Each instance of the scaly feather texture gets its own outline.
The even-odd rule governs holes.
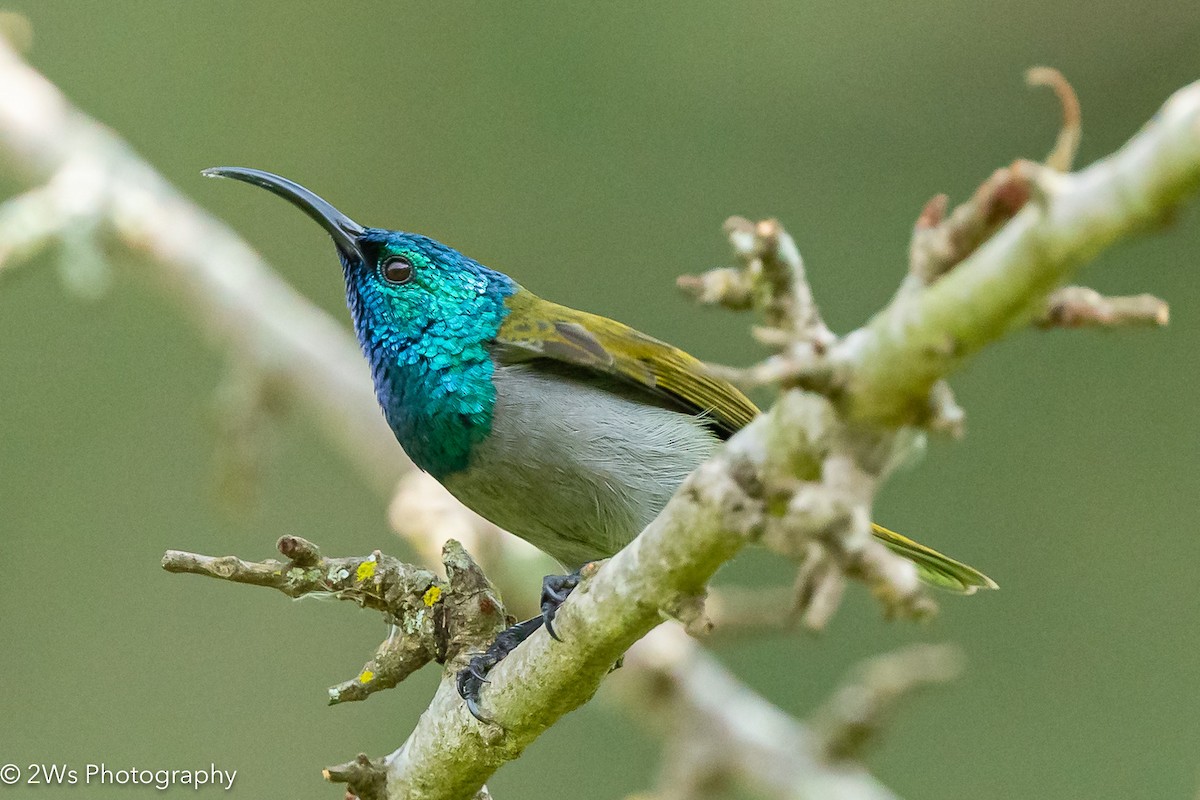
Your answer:
[[[427,237],[368,228],[360,239],[362,252],[372,260],[368,263],[342,255],[348,302],[359,342],[370,365],[379,402],[388,422],[406,453],[420,468],[441,479],[468,466],[472,448],[489,435],[496,396],[490,347],[507,312],[504,302],[518,288],[507,276],[492,270]],[[376,265],[394,257],[408,258],[414,268],[414,279],[400,287],[384,280]]]

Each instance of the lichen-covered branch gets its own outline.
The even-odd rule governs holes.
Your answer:
[[[1031,185],[1031,198],[1017,215],[985,243],[928,287],[899,296],[865,326],[837,343],[833,357],[846,376],[839,405],[850,419],[892,426],[918,421],[924,413],[932,386],[989,343],[1013,329],[1030,323],[1044,310],[1049,296],[1095,254],[1119,238],[1164,224],[1178,205],[1200,187],[1200,82],[1177,91],[1160,112],[1119,151],[1077,173],[1063,174],[1027,163],[1018,166],[1018,174]]]
[[[712,574],[749,542],[757,541],[802,563],[795,594],[810,625],[829,619],[848,577],[864,580],[891,613],[921,615],[929,609],[913,567],[870,537],[874,492],[906,449],[905,426],[953,424],[962,415],[942,379],[987,343],[1044,315],[1053,295],[1085,260],[1118,238],[1156,224],[1200,184],[1200,83],[1182,90],[1122,151],[1075,175],[1020,161],[985,182],[960,217],[936,200],[923,214],[913,241],[922,261],[890,304],[864,327],[838,340],[821,320],[795,243],[778,222],[733,221],[727,231],[741,267],[684,282],[704,300],[758,310],[767,324],[756,333],[775,353],[742,382],[769,382],[785,389],[775,407],[730,439],[724,450],[690,477],[661,515],[636,540],[584,580],[555,620],[563,644],[539,631],[490,673],[482,709],[497,724],[481,724],[469,715],[452,681],[470,651],[492,638],[504,614],[486,578],[461,549],[445,548],[446,581],[377,553],[359,559],[328,559],[303,540],[290,539],[282,551],[289,561],[252,562],[169,553],[164,566],[297,593],[328,592],[387,613],[397,626],[357,678],[333,688],[333,700],[359,699],[432,659],[445,664],[444,679],[405,745],[380,760],[361,757],[326,772],[368,799],[451,800],[481,796],[486,779],[566,713],[588,701],[618,658],[669,614],[704,630],[703,597]],[[243,242],[172,188],[110,132],[70,106],[59,91],[0,42],[0,150],[36,189],[0,209],[0,258],[23,257],[56,243],[89,264],[95,243],[120,244],[146,256],[147,271],[244,368],[257,375],[252,397],[281,397],[298,402],[376,487],[391,489],[406,465],[382,421],[351,338],[271,273]],[[888,793],[853,766],[829,761],[856,752],[855,716],[838,711],[823,740],[803,743],[802,758],[760,777],[776,783],[781,796],[886,797]],[[752,730],[730,726],[731,751],[743,754],[727,770],[746,777],[778,752]],[[776,726],[788,745],[805,738],[773,711],[740,694],[764,726]],[[869,709],[884,709],[899,682],[873,694]],[[1061,138],[1051,161],[1061,163],[1072,142]],[[13,221],[31,215],[39,222],[27,231]],[[68,226],[87,234],[82,240],[63,235]]]
[[[95,249],[119,245],[145,255],[143,275],[170,295],[216,344],[229,352],[240,376],[229,388],[239,398],[272,397],[295,403],[322,424],[321,430],[374,486],[389,492],[405,464],[377,412],[365,372],[357,369],[356,346],[343,329],[290,289],[232,232],[172,188],[110,131],[69,105],[61,93],[0,40],[0,151],[17,173],[36,188],[0,208],[0,257],[3,269],[64,242],[64,233],[73,226],[86,233]],[[348,559],[326,559],[294,539],[284,539],[284,555],[295,562],[250,562],[230,558],[216,559],[176,552],[166,556],[164,567],[277,588],[293,596],[305,592],[331,593],[403,618],[401,609],[380,607],[387,589],[358,581],[359,569],[385,558],[377,555]],[[356,678],[331,689],[331,700],[362,699],[364,684],[377,689],[400,678],[419,661],[447,646],[420,635],[406,645],[420,656],[404,657],[394,648],[404,637],[390,637]],[[447,531],[434,526],[440,510],[424,517],[429,526],[417,525],[423,511],[446,509],[421,476],[409,473],[395,499],[397,528],[420,546],[439,543]],[[330,779],[363,780],[354,790],[366,798],[375,785],[361,768],[372,760],[358,758],[348,773],[331,768]],[[488,550],[500,537],[475,519],[466,525],[477,549]],[[535,558],[518,554],[512,561],[521,573],[534,568]],[[459,706],[453,693],[441,692],[439,703]],[[436,580],[419,596],[422,602],[440,585]],[[462,733],[475,724],[455,717]],[[437,715],[430,711],[424,723],[436,725]],[[528,551],[505,547],[504,556]],[[420,761],[406,760],[420,774]],[[415,601],[415,591],[403,595]]]
[[[428,569],[406,563],[377,551],[363,557],[325,557],[313,543],[296,536],[283,536],[276,545],[287,561],[248,561],[232,556],[214,557],[173,550],[164,555],[161,566],[169,572],[202,575],[232,582],[276,589],[290,597],[329,596],[382,612],[389,623],[389,635],[355,677],[329,689],[329,704],[365,699],[369,694],[392,687],[429,662],[458,662],[462,653],[484,648],[504,625],[505,614],[496,591],[462,546],[452,540],[446,543],[440,556],[448,579],[441,579]]]
[[[554,719],[587,699],[613,659],[656,622],[661,609],[696,608],[686,600],[700,593],[712,570],[754,536],[776,542],[780,550],[818,545],[837,568],[825,569],[811,596],[830,596],[845,574],[864,576],[892,609],[920,608],[912,567],[871,544],[866,532],[871,496],[896,454],[892,430],[919,417],[867,414],[870,389],[898,409],[915,402],[927,407],[931,390],[963,355],[930,346],[968,331],[980,347],[1008,330],[1029,322],[1031,313],[1074,266],[1118,235],[1136,230],[1180,200],[1196,183],[1200,165],[1195,106],[1200,88],[1194,87],[1171,102],[1159,119],[1112,160],[1065,180],[1081,182],[1072,191],[1060,192],[1044,168],[1022,164],[993,184],[1002,188],[1017,178],[1028,180],[1034,202],[924,289],[902,294],[880,317],[887,322],[903,308],[926,308],[931,318],[903,316],[904,325],[885,326],[880,320],[832,345],[834,361],[844,370],[845,380],[831,396],[850,421],[848,426],[814,394],[796,393],[732,439],[723,453],[692,476],[657,521],[613,559],[566,604],[558,616],[572,646],[560,649],[545,635],[536,635],[493,672],[484,710],[503,727],[480,734],[445,681],[408,743],[388,759],[388,791],[395,797],[456,797],[482,783],[499,762],[515,757]],[[909,358],[914,376],[875,386],[876,374],[888,373],[896,359]],[[1109,224],[1097,244],[1089,244],[1081,225],[1103,209]],[[719,277],[737,298],[743,294],[727,272]],[[1106,181],[1136,183],[1144,193],[1114,187]],[[1150,208],[1122,200],[1148,195]],[[958,291],[952,299],[941,294],[952,280]],[[780,489],[785,491],[782,515],[776,514]],[[1013,248],[1012,237],[1037,238]],[[1045,250],[1047,241],[1066,245]]]
[[[554,624],[566,642],[559,643],[540,630],[490,673],[490,682],[483,696],[483,711],[498,724],[481,727],[467,712],[448,675],[406,743],[389,757],[389,795],[414,799],[467,797],[501,764],[516,757],[559,717],[587,701],[626,649],[662,621],[662,609],[677,606],[681,599],[700,594],[717,568],[763,531],[765,509],[757,475],[787,467],[764,444],[778,428],[816,423],[821,416],[803,402],[791,418],[780,412],[767,413],[734,439],[725,451],[690,477],[663,514],[634,541],[581,584],[561,610]]]
[[[448,540],[457,540],[484,568],[490,580],[503,590],[514,589],[506,594],[506,603],[509,613],[520,618],[527,618],[538,612],[540,600],[530,588],[538,586],[544,575],[557,569],[557,565],[531,545],[507,533],[463,506],[429,474],[413,469],[402,478],[395,491],[387,513],[392,528],[413,547],[423,563],[438,563],[442,549]]]
[[[766,325],[754,328],[754,335],[761,342],[776,351],[775,355],[752,367],[739,369],[710,365],[713,373],[747,388],[769,386],[827,389],[831,377],[824,355],[837,338],[823,321],[807,278],[803,260],[795,241],[777,220],[764,220],[754,223],[742,217],[730,217],[723,227],[741,268],[720,268],[698,275],[683,275],[677,281],[678,287],[701,303],[721,306],[734,310],[754,310],[761,314]]]

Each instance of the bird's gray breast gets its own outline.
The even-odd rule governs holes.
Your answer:
[[[448,490],[477,513],[538,547],[569,568],[614,554],[658,514],[688,473],[714,452],[720,440],[695,416],[644,402],[638,390],[549,371],[534,365],[497,366],[494,378],[497,396],[490,436],[473,448],[468,468],[442,479]]]

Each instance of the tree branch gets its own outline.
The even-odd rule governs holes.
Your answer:
[[[1061,175],[1028,163],[1017,169],[1033,185],[1033,199],[1003,229],[928,288],[898,297],[866,325],[839,342],[832,357],[849,376],[839,405],[851,419],[890,426],[919,421],[933,385],[991,342],[1015,328],[1029,323],[1045,306],[1048,297],[1086,261],[1119,238],[1162,225],[1180,203],[1200,186],[1200,82],[1179,90],[1144,128],[1116,153],[1077,173]]]
[[[762,538],[781,550],[811,555],[814,542],[836,568],[823,570],[811,597],[827,596],[846,574],[865,576],[893,609],[917,597],[912,566],[875,547],[864,534],[872,494],[895,454],[894,436],[885,430],[842,425],[832,406],[814,394],[789,392],[781,403],[731,439],[724,451],[692,475],[658,520],[579,588],[559,614],[559,625],[571,646],[564,648],[540,631],[494,670],[484,698],[484,711],[500,724],[480,727],[464,710],[448,673],[406,744],[382,761],[388,797],[453,798],[471,796],[500,764],[515,757],[559,717],[587,700],[622,653],[658,623],[663,609],[691,608],[715,569],[752,539]],[[1172,101],[1156,127],[1147,128],[1115,158],[1069,179],[1066,190],[1049,184],[1050,176],[1037,171],[1031,181],[1041,195],[1002,230],[926,288],[903,294],[866,328],[832,344],[832,356],[844,363],[847,382],[835,397],[854,419],[876,419],[857,410],[868,399],[900,409],[912,402],[916,385],[926,394],[963,356],[954,348],[931,351],[928,342],[968,337],[974,349],[1029,319],[1063,275],[1096,248],[1088,245],[1081,226],[1103,208],[1107,214],[1106,240],[1142,226],[1193,187],[1200,159],[1194,136],[1180,136],[1180,128],[1196,127],[1196,115],[1185,97]],[[884,386],[873,384],[898,358],[914,373]],[[1123,198],[1150,197],[1154,202],[1108,208],[1103,204]],[[1118,176],[1145,189],[1140,193],[1105,184]],[[1146,149],[1170,144],[1166,167]],[[906,309],[905,325],[884,324]],[[947,286],[958,287],[952,303],[944,297]],[[1183,167],[1185,179],[1170,170]]]
[[[85,220],[88,234],[147,255],[146,272],[216,344],[230,351],[260,390],[293,400],[323,423],[321,429],[375,487],[388,490],[405,465],[378,416],[365,371],[356,370],[356,346],[343,329],[290,289],[233,233],[175,191],[108,130],[70,106],[60,92],[0,42],[0,149],[27,181],[48,183],[3,206],[0,245],[5,267],[53,245],[71,224]],[[173,551],[164,558],[164,567],[272,587],[290,594],[329,592],[371,607],[379,607],[387,588],[357,586],[358,571],[381,555],[329,561],[296,540],[282,540],[283,554],[299,563],[249,562],[231,558],[215,559]],[[411,472],[395,501],[397,528],[428,551],[430,543],[440,544],[447,530],[431,526],[449,507],[470,518],[463,508],[445,505],[440,487],[434,493],[423,477]],[[362,757],[329,772],[329,778],[363,782],[354,789],[365,798],[379,787],[364,765],[383,762]],[[373,671],[371,685],[378,688],[402,675],[369,662],[356,679],[331,690],[331,700],[352,699],[348,687]],[[497,540],[496,531],[475,518],[465,524],[477,546],[487,550]],[[429,527],[418,525],[409,513],[417,506],[432,513]],[[414,648],[424,656],[442,646],[418,636]],[[521,571],[531,569],[532,557],[520,554],[512,560]],[[379,610],[404,618],[403,610],[389,607]],[[529,550],[503,547],[504,557]],[[444,700],[457,708],[457,697],[443,695]],[[319,559],[324,566],[310,569],[312,559]]]
[[[1142,294],[1133,296],[1107,297],[1092,289],[1080,286],[1067,286],[1054,292],[1049,298],[1044,309],[1033,321],[1038,328],[1056,328],[1146,326],[1165,326],[1169,320],[1169,307],[1166,302],[1152,295]]]
[[[288,563],[271,560],[251,562],[233,556],[213,557],[172,550],[163,555],[162,566],[167,572],[195,574],[233,582],[276,589],[290,597],[323,596],[356,602],[360,607],[381,611],[389,623],[389,635],[355,677],[329,689],[329,704],[365,699],[375,692],[393,687],[428,662],[462,661],[462,655],[486,647],[505,624],[505,614],[497,593],[474,561],[456,541],[446,542],[440,558],[448,578],[444,581],[427,569],[405,563],[376,551],[366,557],[323,557],[316,545],[298,536],[281,536],[276,546]]]
[[[826,760],[819,737],[805,725],[787,715],[742,684],[677,627],[664,624],[631,649],[622,669],[613,674],[613,688],[622,702],[640,712],[635,716],[666,740],[667,755],[654,800],[698,800],[735,787],[757,796],[774,800],[893,800],[895,796],[860,766],[845,762],[835,765]]]
[[[872,495],[905,448],[900,427],[929,421],[930,408],[957,409],[940,380],[985,345],[1038,316],[1052,293],[1086,260],[1112,241],[1162,221],[1200,182],[1200,83],[1177,92],[1159,115],[1118,153],[1075,175],[1062,175],[1019,161],[980,195],[982,231],[952,264],[923,273],[865,327],[839,340],[824,326],[804,277],[799,251],[778,223],[732,224],[728,232],[742,269],[696,285],[702,296],[761,310],[769,323],[758,335],[794,366],[780,385],[805,387],[785,392],[775,407],[732,438],[722,452],[690,476],[665,510],[637,539],[584,581],[558,614],[566,646],[539,631],[491,673],[482,707],[500,725],[481,725],[467,714],[452,681],[469,648],[494,633],[502,613],[479,569],[448,557],[445,597],[466,605],[441,648],[426,598],[433,581],[417,597],[417,569],[387,562],[406,601],[393,608],[384,589],[357,575],[365,563],[384,564],[381,554],[351,562],[331,560],[293,539],[289,565],[167,554],[172,567],[290,590],[332,591],[380,609],[413,628],[416,656],[406,661],[388,642],[372,662],[386,672],[389,657],[403,662],[397,674],[430,652],[447,665],[443,680],[408,741],[384,760],[359,759],[328,772],[363,784],[354,789],[378,798],[472,798],[497,766],[515,757],[563,714],[585,703],[620,656],[671,612],[698,621],[706,585],[718,567],[753,540],[807,564],[799,596],[809,598],[808,614],[827,619],[847,577],[863,578],[892,613],[923,613],[914,568],[869,537]],[[350,337],[281,281],[232,233],[178,194],[110,132],[69,106],[58,90],[0,43],[0,149],[33,181],[56,185],[54,197],[33,195],[0,210],[0,221],[38,207],[47,214],[73,214],[92,223],[91,229],[150,257],[155,276],[216,340],[304,405],[374,485],[392,487],[405,468],[379,415]],[[27,254],[65,227],[51,215],[38,234],[14,240]],[[821,782],[844,776],[813,760],[803,775],[785,775],[787,781]],[[945,206],[936,204],[922,216],[931,227],[940,224]],[[860,796],[887,796],[859,774]],[[344,683],[337,691],[348,700],[358,690]],[[748,749],[747,760],[762,754],[762,742]],[[64,210],[60,197],[84,198]]]
[[[1077,154],[1082,131],[1081,126],[1081,110],[1079,101],[1074,89],[1061,72],[1053,68],[1041,66],[1029,69],[1026,73],[1026,83],[1032,87],[1045,86],[1053,90],[1060,102],[1063,116],[1059,134],[1052,150],[1045,160],[1045,165],[1059,172],[1066,172],[1072,168]]]
[[[953,680],[962,670],[963,656],[957,648],[945,645],[916,645],[869,659],[859,666],[848,681],[837,690],[827,704],[816,713],[813,723],[819,740],[818,750],[827,761],[837,762],[858,758],[866,746],[876,737],[901,700],[920,690]]]
[[[41,188],[0,207],[0,233],[19,233],[0,244],[0,269],[11,269],[12,259],[31,255],[73,224],[86,222],[97,234],[146,257],[150,276],[213,341],[277,385],[281,394],[297,402],[372,487],[389,492],[409,465],[380,415],[366,372],[360,368],[358,346],[346,331],[277,276],[232,230],[178,192],[109,130],[71,106],[57,88],[22,60],[4,37],[0,36],[0,151],[14,171]]]

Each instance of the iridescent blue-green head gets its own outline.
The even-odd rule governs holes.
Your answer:
[[[361,226],[311,191],[278,175],[253,169],[222,167],[203,171],[207,176],[232,178],[259,186],[290,201],[323,227],[333,239],[343,267],[347,297],[357,336],[371,367],[379,403],[400,444],[417,465],[440,478],[467,467],[472,447],[490,433],[495,396],[491,345],[507,312],[504,300],[519,289],[511,279],[430,238],[416,234]]]

